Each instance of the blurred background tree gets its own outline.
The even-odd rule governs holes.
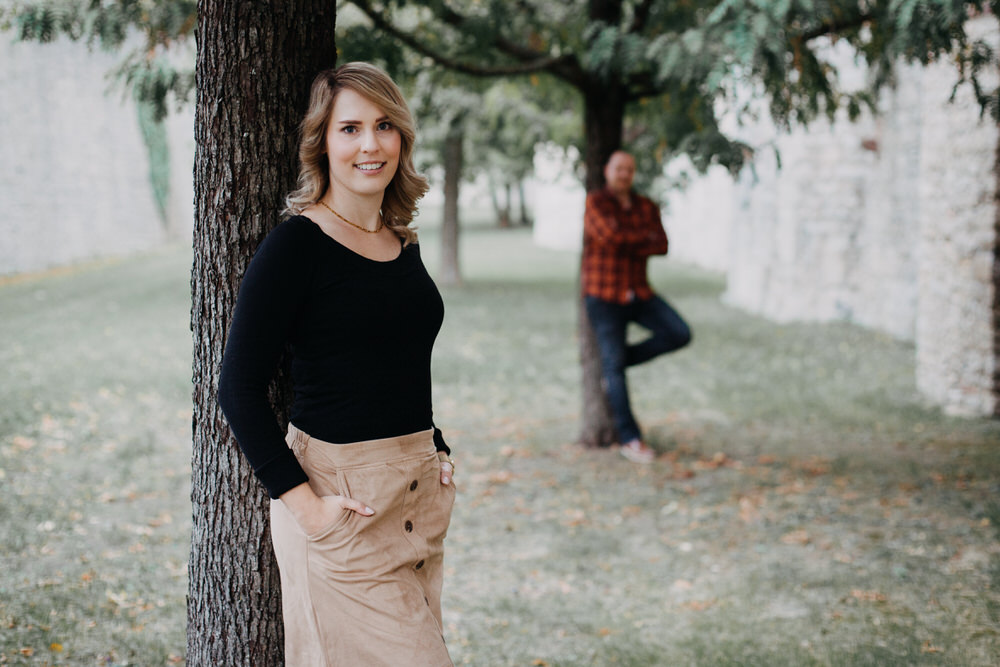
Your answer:
[[[475,77],[497,77],[545,73],[575,91],[582,101],[584,181],[588,190],[602,185],[602,166],[629,136],[644,172],[658,173],[650,166],[684,154],[702,171],[716,163],[736,174],[751,154],[751,147],[727,136],[720,126],[722,113],[754,114],[758,99],[766,100],[769,113],[778,125],[805,124],[822,115],[832,118],[843,107],[853,119],[866,107],[873,108],[876,91],[891,80],[894,66],[900,59],[925,63],[947,56],[954,59],[962,76],[975,90],[980,103],[998,119],[998,91],[981,86],[980,73],[997,67],[996,52],[984,42],[968,40],[963,26],[970,15],[1000,9],[1000,1],[900,0],[889,2],[790,0],[763,3],[758,0],[578,0],[563,2],[485,0],[469,4],[437,0],[415,3],[398,0],[351,0],[378,28],[435,64]],[[592,333],[581,307],[579,328],[583,371],[583,422],[579,439],[586,446],[613,444],[615,435],[600,385],[600,369]],[[833,40],[848,44],[870,69],[869,85],[859,90],[842,90],[829,49]],[[406,23],[395,20],[405,9]]]

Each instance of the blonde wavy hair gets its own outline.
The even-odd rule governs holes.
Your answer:
[[[383,110],[392,125],[401,135],[399,163],[396,171],[385,191],[382,206],[383,222],[408,245],[417,239],[416,231],[409,226],[413,219],[417,202],[428,190],[427,179],[416,171],[412,158],[415,139],[415,126],[412,115],[400,90],[387,73],[377,66],[363,62],[351,62],[336,68],[326,70],[317,75],[312,84],[308,109],[300,126],[299,160],[300,164],[297,188],[287,195],[282,213],[285,218],[297,215],[320,199],[330,186],[329,163],[326,148],[326,135],[335,100],[340,91],[350,89],[361,95]]]

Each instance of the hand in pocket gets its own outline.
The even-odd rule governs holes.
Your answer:
[[[346,512],[356,512],[364,516],[370,516],[374,515],[374,510],[357,500],[342,495],[318,496],[309,486],[307,482],[294,488],[282,495],[281,499],[292,514],[298,524],[307,535],[316,535],[343,519]]]

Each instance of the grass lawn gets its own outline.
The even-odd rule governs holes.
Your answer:
[[[652,466],[635,466],[611,451],[578,448],[579,372],[574,334],[576,256],[532,247],[529,232],[479,227],[463,233],[464,287],[445,289],[446,321],[435,351],[435,415],[458,459],[459,495],[448,543],[445,606],[446,633],[455,663],[480,666],[735,665],[1000,665],[1000,421],[950,418],[923,404],[914,387],[913,346],[848,325],[776,325],[721,304],[722,282],[717,275],[655,259],[652,280],[693,325],[694,345],[630,372],[636,412],[661,456]],[[172,247],[148,254],[0,284],[0,492],[0,665],[183,665],[189,502],[191,342],[188,324],[190,248]],[[437,265],[436,229],[423,233],[425,262]]]

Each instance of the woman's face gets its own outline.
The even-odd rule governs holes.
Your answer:
[[[326,145],[330,168],[330,181],[334,196],[342,190],[358,196],[382,195],[397,170],[401,146],[401,135],[390,122],[385,112],[362,95],[350,89],[344,89],[338,93],[333,106],[326,136]]]

